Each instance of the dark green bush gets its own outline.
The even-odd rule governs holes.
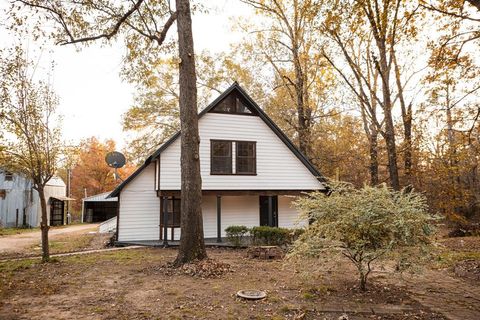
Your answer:
[[[250,234],[252,238],[253,243],[259,245],[275,245],[279,246],[289,244],[291,241],[290,233],[291,231],[290,229],[274,227],[264,226],[257,226],[259,227],[254,227],[250,229]]]
[[[243,238],[248,234],[249,230],[246,226],[240,225],[234,225],[227,227],[225,230],[227,238],[227,239],[230,243],[236,247],[237,247],[241,246],[243,242]]]

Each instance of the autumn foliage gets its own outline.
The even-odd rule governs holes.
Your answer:
[[[104,192],[112,191],[121,181],[115,181],[113,169],[109,167],[105,161],[105,157],[107,153],[115,150],[115,142],[112,140],[100,141],[94,136],[83,141],[78,148],[76,158],[75,164],[72,168],[71,179],[71,196],[76,199],[72,208],[76,211],[81,210],[81,199],[86,196],[90,196]],[[122,168],[118,170],[121,178],[125,179],[135,170],[135,166],[127,161],[127,164]]]

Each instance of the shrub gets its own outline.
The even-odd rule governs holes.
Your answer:
[[[236,247],[242,246],[243,238],[248,234],[249,230],[246,226],[240,225],[234,225],[227,227],[225,230],[228,241],[234,245]]]
[[[357,190],[347,183],[331,184],[331,192],[328,196],[322,193],[313,193],[309,196],[298,199],[295,204],[300,210],[305,218],[312,222],[297,242],[289,256],[315,256],[320,257],[325,250],[332,250],[339,251],[353,263],[357,269],[362,290],[366,290],[367,279],[371,271],[371,263],[375,260],[396,249],[401,253],[406,252],[401,258],[416,258],[411,249],[422,248],[430,241],[428,237],[433,231],[432,221],[436,219],[427,213],[426,198],[421,194],[404,190],[399,192],[389,189],[384,185],[377,187],[365,187]]]
[[[270,245],[277,245],[279,246],[288,244],[291,242],[290,231],[289,229],[283,228],[264,226],[259,226],[250,228],[250,235],[251,233],[253,243],[257,244]]]

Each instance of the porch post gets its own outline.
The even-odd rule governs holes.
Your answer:
[[[163,242],[163,247],[168,247],[168,242],[167,238],[168,238],[167,232],[168,214],[168,197],[163,196],[163,225],[164,229],[163,236],[164,237]]]
[[[218,194],[216,198],[217,200],[217,204],[216,202],[217,210],[217,243],[221,243],[222,242],[221,235],[221,196],[219,195]]]
[[[269,226],[273,226],[273,201],[272,196],[268,196],[268,224]]]

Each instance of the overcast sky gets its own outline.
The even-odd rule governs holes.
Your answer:
[[[65,139],[74,144],[85,137],[96,136],[102,139],[113,138],[117,143],[119,150],[125,145],[126,134],[122,131],[121,116],[132,104],[134,89],[130,84],[121,81],[119,74],[123,51],[122,43],[118,43],[111,46],[102,48],[95,44],[78,52],[71,46],[55,46],[50,50],[43,50],[41,59],[43,67],[38,70],[47,70],[49,62],[54,61],[55,67],[52,81],[54,88],[60,99],[59,111],[63,116],[63,130]],[[251,12],[249,8],[238,0],[216,0],[207,2],[213,7],[208,16],[198,15],[193,17],[193,28],[195,47],[197,52],[207,49],[212,52],[228,51],[230,44],[239,40],[243,35],[231,31],[231,17],[247,16]],[[0,47],[6,48],[17,43],[14,36],[8,33],[4,27],[0,25]],[[8,6],[8,0],[0,0],[0,6],[1,22],[5,21],[5,14],[3,10]],[[34,52],[35,43],[29,42],[30,51]],[[169,32],[177,32],[173,29]]]

